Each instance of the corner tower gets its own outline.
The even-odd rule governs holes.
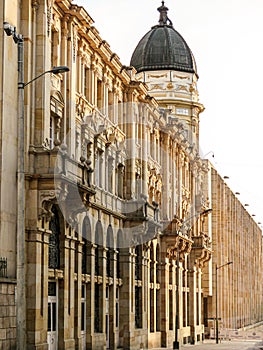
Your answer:
[[[162,4],[158,9],[160,15],[158,24],[152,27],[150,31],[146,33],[139,42],[132,55],[130,65],[134,67],[137,71],[136,79],[145,82],[149,89],[149,94],[157,100],[161,108],[167,110],[170,117],[170,122],[181,121],[184,125],[184,127],[187,131],[187,139],[196,150],[199,151],[199,115],[204,109],[203,105],[199,103],[197,84],[198,77],[196,63],[192,52],[184,39],[174,28],[172,22],[168,17],[168,9],[162,0]]]

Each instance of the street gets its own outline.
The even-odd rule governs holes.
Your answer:
[[[206,341],[205,343],[196,345],[194,346],[189,345],[185,345],[181,346],[181,350],[190,350],[191,348],[194,350],[246,350],[263,350],[263,342],[261,341],[237,341],[233,340],[235,341],[224,341],[218,344],[217,344],[213,341]]]
[[[195,345],[188,345],[190,344],[180,346],[180,350],[233,350],[263,350],[263,342],[258,340],[257,341],[253,340],[235,341],[237,340],[231,341],[222,341],[221,343],[217,344],[216,345],[215,341],[208,340],[203,343]],[[159,348],[157,349],[153,349],[156,350],[164,350],[164,348]],[[167,348],[167,350],[172,350],[172,348]]]
[[[263,350],[263,324],[257,324],[259,325],[249,328],[245,329],[233,330],[220,330],[221,337],[223,336],[225,340],[220,341],[217,345],[215,339],[206,339],[203,343],[199,343],[195,345],[188,345],[190,344],[180,346],[180,350]],[[151,349],[154,350],[164,350],[164,348]],[[167,348],[167,350],[172,350],[172,348]]]

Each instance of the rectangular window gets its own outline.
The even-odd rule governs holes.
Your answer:
[[[138,328],[142,328],[142,288],[137,286],[135,288],[135,327]]]
[[[120,327],[119,326],[119,301],[116,300],[116,328]]]
[[[196,324],[199,325],[199,294],[197,291],[196,296],[196,316],[197,314],[196,320]]]
[[[154,289],[150,289],[150,332],[154,332]]]
[[[156,331],[160,331],[160,311],[161,313],[160,306],[160,290],[157,290],[156,288],[156,310],[155,308],[156,316]]]
[[[49,303],[48,304],[48,330],[50,333],[51,329],[51,305],[53,304]]]
[[[52,303],[52,326],[53,326],[52,330],[55,331],[56,331],[56,318],[57,314],[56,309],[56,303]]]
[[[116,321],[115,325],[116,323],[116,328],[120,327],[119,326],[119,288],[116,288]]]
[[[56,282],[49,282],[48,285],[48,296],[56,296]]]
[[[87,100],[91,99],[90,98],[89,93],[90,92],[89,85],[89,78],[90,70],[89,68],[85,68],[84,73],[84,94]]]
[[[101,334],[102,330],[102,311],[103,313],[102,304],[102,290],[103,286],[98,284],[95,284],[95,296],[94,300],[95,304],[95,308],[94,327],[94,331],[98,333],[99,331]]]
[[[81,289],[81,331],[85,331],[86,327],[86,285],[84,284],[82,284]]]
[[[189,115],[189,110],[184,108],[177,108],[176,111],[177,114],[184,115]]]
[[[186,327],[187,325],[187,314],[186,310],[187,312],[186,307],[186,292],[183,292],[183,326]]]
[[[173,291],[171,290],[169,290],[169,330],[173,330],[173,321],[174,323],[173,314]]]
[[[103,86],[102,81],[98,80],[97,81],[97,106],[100,110],[103,106],[103,100],[102,102],[103,96],[102,90]]]
[[[203,305],[204,311],[203,310],[204,315],[204,319],[203,322],[205,327],[208,327],[208,301],[207,297],[204,297],[203,301]]]
[[[85,329],[85,302],[81,302],[81,331],[84,331]]]

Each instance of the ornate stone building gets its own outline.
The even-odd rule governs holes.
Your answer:
[[[163,2],[159,9],[159,22],[142,38],[134,52],[129,67],[123,66],[107,42],[101,38],[88,12],[70,0],[4,1],[0,11],[1,23],[6,22],[17,28],[6,26],[0,37],[1,169],[0,293],[0,345],[6,349],[14,348],[16,342],[21,349],[133,349],[171,346],[180,343],[195,343],[203,339],[212,295],[212,235],[217,216],[211,217],[211,206],[216,200],[216,187],[211,186],[210,165],[199,157],[199,115],[204,109],[198,98],[197,84],[198,76],[192,52],[167,16],[167,9]],[[17,88],[17,53],[22,42],[24,50],[24,76],[23,93],[25,129],[17,128],[17,119],[21,118],[20,92]],[[22,159],[25,165],[24,172],[18,171],[25,185],[25,206],[21,206],[20,194],[16,174]],[[65,73],[50,70],[55,66],[67,66],[70,70]],[[17,212],[25,216],[25,228],[17,218]],[[24,152],[17,146],[23,135]],[[20,249],[21,235],[25,235],[22,243],[25,249]]]

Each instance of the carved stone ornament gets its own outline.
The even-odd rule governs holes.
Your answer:
[[[52,211],[52,207],[53,205],[56,201],[56,194],[54,190],[43,190],[39,192],[39,207],[38,205],[39,211],[39,215],[38,213],[39,219],[43,218],[47,221],[50,221],[53,215]]]
[[[182,263],[185,259],[185,255],[187,255],[191,252],[192,246],[192,241],[186,238],[179,235],[178,235],[173,239],[173,243],[171,242],[167,242],[166,250],[166,254],[167,258],[174,260],[178,259],[177,258],[177,254],[179,253],[179,259]]]
[[[77,27],[74,27],[72,31],[73,37],[73,61],[75,64],[76,60],[76,56],[77,44],[78,38],[77,31]]]
[[[196,266],[200,268],[203,268],[207,262],[211,259],[212,254],[211,250],[204,248],[200,249],[194,249],[193,251],[195,259],[194,260]]]
[[[31,5],[34,10],[38,10],[39,6],[39,0],[32,0],[32,4]]]
[[[165,74],[157,74],[159,75],[155,74],[156,75],[152,74],[149,74],[149,78],[153,78],[157,79],[162,78],[167,78],[167,73],[163,73]]]
[[[52,11],[53,3],[53,1],[52,0],[48,0],[47,3],[47,16],[46,14],[47,18],[47,33],[49,37],[51,29]]]
[[[55,190],[56,197],[57,199],[60,203],[65,201],[67,197],[68,193],[68,185],[66,183],[62,182],[60,183],[56,183],[56,192]]]

